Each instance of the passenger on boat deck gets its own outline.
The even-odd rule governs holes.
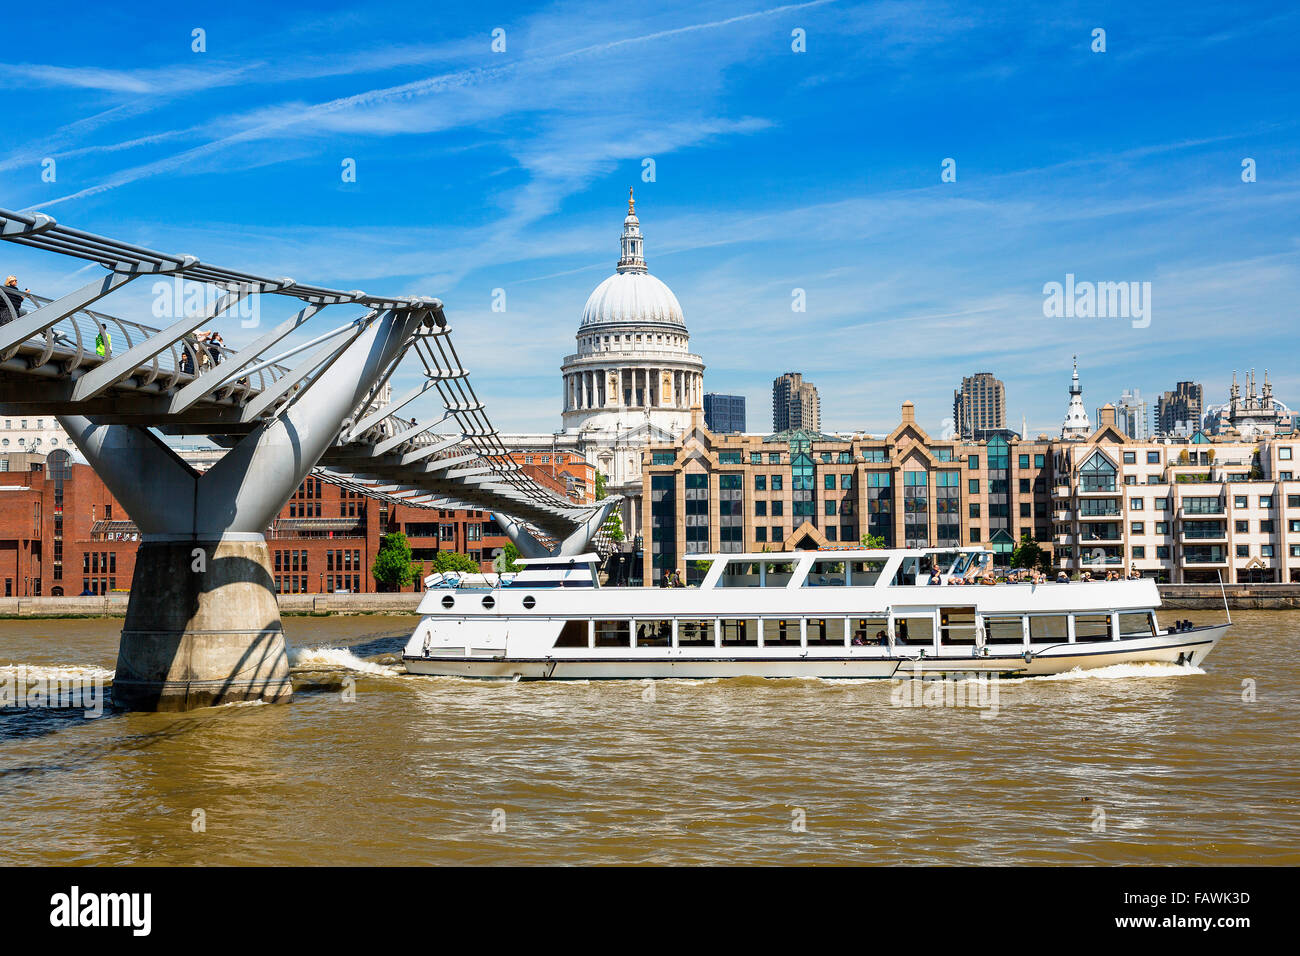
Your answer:
[[[938,585],[942,584],[942,579],[940,571],[938,567],[933,567],[931,571],[928,583],[930,585]]]
[[[676,588],[681,588],[685,586],[678,570],[674,568],[671,575],[671,582],[670,586]]]
[[[862,633],[858,632],[854,637],[852,643],[856,646],[866,646],[866,640]]]
[[[876,636],[877,643],[882,646],[888,646],[888,638],[884,629],[880,629]]]
[[[1059,570],[1056,579],[1057,583],[1069,583],[1069,577],[1067,573],[1063,570]]]
[[[1091,582],[1093,579],[1090,571],[1084,571],[1081,576],[1080,580],[1084,582]]]
[[[669,570],[665,570],[664,574],[664,578],[662,586],[666,588],[670,588],[673,586],[672,581],[671,573]]]

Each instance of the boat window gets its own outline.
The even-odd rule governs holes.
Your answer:
[[[888,622],[885,616],[853,619],[853,628],[852,641],[853,645],[878,644],[887,641],[887,634]]]
[[[595,625],[595,647],[630,647],[630,622],[626,620],[596,620]]]
[[[672,625],[671,620],[645,620],[637,619],[636,624],[636,647],[671,647]]]
[[[1034,642],[1064,642],[1068,640],[1067,619],[1066,615],[1033,615],[1029,617],[1030,627],[1030,639]]]
[[[986,644],[1014,644],[1018,645],[1023,643],[1022,616],[1000,616],[998,617],[985,617],[984,622]]]
[[[1152,613],[1148,611],[1142,612],[1122,612],[1118,615],[1119,619],[1119,632],[1121,637],[1155,636],[1156,632]]]
[[[967,607],[945,608],[940,610],[941,644],[975,644],[975,607]]]
[[[893,580],[893,586],[916,585],[917,579],[920,564],[919,556],[913,555],[904,557]]]
[[[588,622],[584,620],[572,620],[566,621],[554,646],[559,647],[589,647],[589,633]]]
[[[762,620],[763,646],[797,646],[801,644],[799,620],[795,619],[775,619],[770,618]]]
[[[923,617],[901,617],[895,619],[895,643],[918,645],[932,645],[934,635],[933,618],[929,616]]]
[[[827,645],[843,646],[845,642],[845,623],[843,617],[824,619],[812,619],[807,622],[807,645],[829,646]]]
[[[1094,615],[1075,615],[1075,638],[1077,642],[1109,640],[1111,636],[1110,629],[1111,620],[1109,614],[1098,614]]]
[[[687,647],[698,647],[707,646],[711,647],[715,645],[714,624],[712,620],[678,620],[678,646]]]
[[[721,623],[721,638],[723,646],[749,646],[756,647],[758,642],[758,620],[723,619]]]
[[[773,588],[785,587],[793,577],[794,564],[790,562],[765,562],[765,580],[764,587]]]
[[[849,579],[851,586],[874,586],[880,577],[886,563],[884,559],[870,559],[863,561],[854,561],[849,563]]]
[[[760,587],[760,581],[759,566],[757,562],[747,561],[728,561],[718,582],[718,587],[740,588],[745,587],[755,588]]]
[[[844,586],[846,582],[846,566],[845,561],[819,560],[812,563],[811,568],[803,586],[807,587],[830,586]]]

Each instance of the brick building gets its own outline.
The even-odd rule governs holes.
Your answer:
[[[1003,565],[1024,533],[1050,553],[1053,565],[1072,574],[1133,568],[1161,582],[1300,583],[1300,484],[1297,473],[1300,434],[1286,433],[1262,440],[1214,439],[1199,432],[1185,440],[1134,440],[1117,428],[1114,406],[1103,406],[1099,426],[1081,439],[1024,439],[1012,432],[997,431],[978,441],[934,440],[916,423],[911,402],[903,404],[900,424],[884,438],[830,436],[798,429],[767,436],[715,436],[699,423],[671,445],[653,445],[645,451],[644,580],[658,583],[674,567],[694,582],[693,554],[857,546],[863,534],[881,537],[887,547],[950,547],[975,543],[991,549]]]
[[[0,455],[0,588],[5,596],[57,596],[130,590],[139,531],[90,466],[73,462],[65,450],[48,455]],[[428,567],[439,550],[465,552],[485,570],[508,541],[486,511],[427,509],[373,499],[314,477],[307,477],[266,533],[276,590],[288,593],[328,593],[338,589],[372,593],[377,589],[369,571],[384,532],[400,529],[408,535],[415,559]]]

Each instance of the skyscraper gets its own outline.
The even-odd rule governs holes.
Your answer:
[[[953,411],[953,427],[957,437],[973,440],[985,431],[1006,428],[1006,396],[1004,383],[988,372],[981,372],[963,378],[960,390],[954,392]]]
[[[1139,389],[1134,388],[1123,392],[1115,406],[1116,426],[1131,438],[1138,441],[1148,440],[1152,435],[1149,404],[1141,396]],[[1100,410],[1098,410],[1098,421],[1100,425]]]
[[[744,396],[728,395],[713,393],[705,393],[703,400],[703,406],[706,427],[715,434],[742,433],[746,430],[746,404]]]
[[[1203,409],[1203,388],[1201,384],[1189,381],[1178,382],[1175,390],[1163,392],[1157,403],[1157,435],[1168,436],[1183,432],[1190,433],[1200,428]]]
[[[793,428],[802,428],[813,431],[820,431],[820,404],[817,389],[812,383],[804,382],[801,373],[789,372],[774,380],[773,387],[773,432],[780,432]]]

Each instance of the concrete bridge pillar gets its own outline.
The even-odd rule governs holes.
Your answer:
[[[134,425],[100,425],[83,416],[59,416],[60,423],[142,532],[111,696],[116,706],[134,710],[176,711],[248,700],[285,701],[292,695],[289,667],[264,532],[364,399],[375,381],[405,347],[424,313],[404,310],[376,317],[308,387],[311,392],[242,438],[209,471],[198,474],[149,429]]]

